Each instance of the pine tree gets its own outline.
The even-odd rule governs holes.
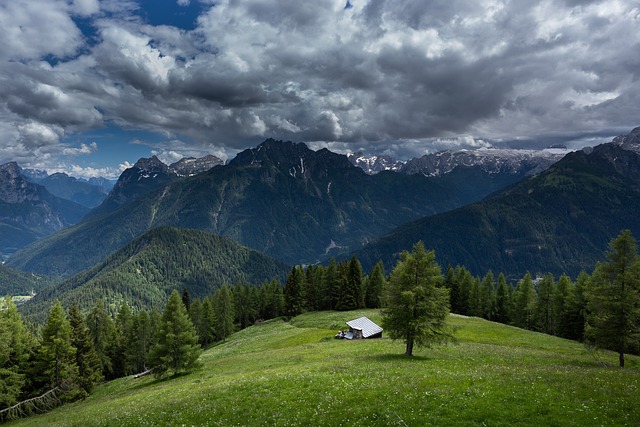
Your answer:
[[[503,274],[501,273],[498,278],[498,285],[496,291],[496,306],[495,321],[502,323],[509,323],[509,318],[510,296],[508,286],[505,278]]]
[[[235,306],[235,318],[241,329],[243,329],[253,324],[257,318],[258,313],[257,306],[257,302],[251,288],[247,285],[239,284],[233,288],[233,298]]]
[[[495,303],[495,289],[494,276],[492,271],[488,271],[481,283],[479,291],[480,297],[481,316],[486,319],[493,320],[495,315]]]
[[[382,261],[378,261],[373,268],[369,276],[368,277],[366,289],[365,304],[367,308],[379,308],[381,305],[381,298],[385,286],[386,280]]]
[[[534,312],[536,305],[536,293],[530,273],[527,272],[522,280],[519,282],[513,297],[513,311],[511,318],[513,319],[514,325],[521,328],[532,329],[533,326]]]
[[[595,346],[610,349],[619,353],[619,367],[623,368],[625,364],[625,353],[637,346],[640,340],[640,261],[635,240],[629,230],[623,230],[610,244],[610,250],[607,255],[608,261],[597,265],[591,279],[591,284],[587,297],[588,316],[585,331],[585,338]]]
[[[75,362],[78,368],[78,383],[83,390],[87,393],[91,392],[95,384],[101,381],[103,377],[100,360],[96,352],[88,329],[86,325],[85,321],[76,304],[73,304],[69,312],[69,320],[71,327],[71,345],[76,348],[75,357]]]
[[[569,295],[566,303],[567,319],[567,328],[568,334],[565,338],[581,341],[584,339],[584,334],[587,305],[585,293],[587,287],[590,280],[589,275],[583,271],[578,276],[572,291]]]
[[[174,290],[170,295],[161,320],[157,338],[158,342],[151,351],[150,360],[154,370],[154,375],[161,378],[168,370],[175,374],[192,369],[197,366],[197,362],[202,350],[197,343],[198,339],[193,325],[190,320],[185,306],[178,292]]]
[[[302,313],[305,304],[304,291],[304,276],[300,267],[294,266],[291,271],[286,280],[283,292],[284,293],[285,315],[290,318]]]
[[[534,315],[535,329],[541,332],[549,334],[553,332],[555,323],[554,312],[553,298],[555,291],[555,281],[552,274],[545,274],[538,284],[537,301],[535,306]]]
[[[322,300],[322,309],[327,310],[335,310],[338,300],[342,278],[337,264],[335,258],[332,258],[329,262],[329,264],[325,270],[323,285],[324,294]]]
[[[27,383],[25,376],[33,343],[33,338],[25,328],[16,306],[11,297],[6,297],[4,301],[5,308],[0,310],[0,410],[16,403],[23,392]]]
[[[571,333],[569,319],[569,305],[573,296],[574,287],[569,277],[563,274],[559,279],[557,283],[553,297],[553,308],[555,321],[553,334],[565,338],[571,338]]]
[[[152,337],[153,332],[152,330],[151,319],[147,311],[143,309],[137,315],[133,316],[131,327],[128,332],[126,353],[127,363],[131,368],[132,372],[136,373],[143,372],[148,368],[146,363],[153,340]]]
[[[215,315],[215,333],[218,340],[225,340],[234,331],[234,317],[235,319],[233,295],[226,284],[223,284],[215,293],[213,297],[213,307]]]
[[[114,341],[111,351],[110,356],[112,363],[112,374],[114,378],[118,378],[128,375],[132,372],[132,368],[127,359],[127,339],[130,333],[133,317],[130,308],[126,302],[121,305],[121,306],[116,317]]]
[[[406,346],[405,355],[412,356],[414,344],[428,347],[435,343],[448,341],[453,338],[447,331],[446,322],[449,312],[449,298],[448,289],[438,286],[442,281],[442,276],[433,251],[426,251],[422,242],[418,242],[414,246],[412,252],[403,251],[400,258],[387,283],[384,296],[383,326],[389,334],[392,339],[404,339]]]
[[[60,386],[63,382],[70,385],[75,384],[78,376],[78,368],[75,361],[75,357],[76,349],[72,346],[71,339],[71,326],[59,301],[57,300],[51,309],[46,323],[41,334],[41,344],[38,355],[39,367],[40,372],[44,377],[45,384],[49,387],[53,387]]]
[[[103,301],[97,300],[87,317],[86,323],[96,352],[101,363],[103,376],[107,378],[114,378],[113,373],[113,366],[110,355],[114,352],[113,347],[116,345],[115,328],[113,321],[106,310]]]
[[[364,301],[360,301],[364,296],[362,292],[362,270],[359,261],[353,256],[349,262],[344,266],[344,270],[342,277],[336,309],[344,311],[349,310],[353,310],[361,307]]]

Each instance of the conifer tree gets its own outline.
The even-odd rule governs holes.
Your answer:
[[[483,312],[482,302],[480,296],[480,284],[478,278],[473,278],[470,289],[469,293],[468,304],[468,314],[472,316],[481,317]]]
[[[225,341],[228,336],[233,333],[234,327],[235,311],[233,296],[230,290],[226,284],[223,284],[215,293],[213,297],[213,307],[215,315],[215,332],[217,339]]]
[[[16,306],[11,297],[5,297],[4,302],[5,308],[0,310],[0,409],[13,405],[19,400],[19,396],[24,392],[27,382],[25,376],[33,343],[33,339],[25,328]]]
[[[433,251],[426,251],[422,242],[418,242],[414,246],[412,252],[403,251],[400,258],[387,283],[384,296],[383,326],[392,339],[404,339],[406,346],[405,355],[412,356],[414,344],[428,347],[437,342],[444,342],[453,338],[446,330],[446,320],[449,313],[449,298],[448,289],[438,286],[442,281],[442,276]]]
[[[213,342],[214,335],[215,321],[215,316],[211,297],[206,297],[202,304],[202,319],[200,323],[197,327],[197,332],[199,337],[199,341],[202,346],[206,346]]]
[[[578,276],[572,291],[569,295],[566,303],[567,319],[567,328],[568,334],[565,338],[581,341],[584,339],[584,335],[586,312],[586,305],[587,305],[585,293],[590,280],[590,276],[586,272],[582,271]]]
[[[261,316],[265,319],[270,319],[278,317],[284,314],[284,298],[282,286],[278,280],[274,279],[263,286],[263,303]]]
[[[131,367],[132,372],[137,373],[143,372],[148,368],[146,363],[153,340],[152,337],[153,332],[152,330],[151,319],[147,311],[143,309],[133,316],[131,327],[128,332],[126,354],[128,366]]]
[[[596,347],[607,348],[619,353],[619,365],[622,369],[625,365],[625,354],[631,349],[636,348],[640,340],[640,259],[637,252],[636,242],[629,230],[623,230],[610,244],[610,250],[607,255],[608,261],[597,265],[592,275],[590,288],[587,294],[587,302],[588,312],[585,330],[585,338]]]
[[[553,298],[555,291],[555,281],[553,275],[549,273],[543,276],[538,285],[537,299],[535,309],[534,316],[535,328],[539,331],[549,334],[553,333],[555,323]]]
[[[175,374],[193,369],[197,364],[201,351],[195,329],[189,318],[186,308],[178,292],[174,290],[169,297],[168,301],[162,316],[158,332],[157,343],[151,352],[150,362],[157,377],[161,377],[169,370]]]
[[[570,338],[572,334],[571,333],[569,319],[569,304],[572,299],[574,287],[569,276],[563,274],[559,279],[556,285],[553,297],[553,307],[555,323],[554,324],[553,334],[565,338]]]
[[[132,370],[127,358],[127,339],[130,333],[133,317],[130,308],[125,301],[121,306],[116,317],[115,326],[114,342],[110,356],[112,361],[113,377],[117,378],[125,376],[130,374]]]
[[[233,298],[235,306],[235,318],[240,328],[243,329],[254,323],[257,318],[258,311],[257,308],[257,302],[252,291],[252,288],[244,284],[238,284],[233,289]]]
[[[321,271],[322,267],[318,266],[308,265],[305,271],[305,284],[306,288],[305,293],[305,308],[311,311],[315,311],[319,309],[319,297],[320,285],[318,282],[318,278],[319,276],[317,272],[319,270]]]
[[[76,349],[72,346],[71,339],[71,326],[59,301],[57,300],[51,309],[46,323],[41,334],[41,344],[38,355],[39,370],[43,377],[46,386],[51,387],[60,386],[63,382],[70,385],[76,383],[78,372],[78,368],[75,361],[75,357]]]
[[[302,313],[305,305],[304,292],[304,276],[300,267],[294,266],[288,276],[283,290],[285,307],[285,315],[290,318]]]
[[[532,329],[533,326],[534,312],[536,304],[536,294],[531,275],[527,272],[522,280],[519,282],[513,297],[513,311],[511,318],[513,319],[514,325],[521,328]]]
[[[505,279],[504,274],[500,273],[498,279],[498,283],[496,291],[496,304],[495,321],[502,323],[509,323],[509,317],[510,297],[508,286]]]
[[[69,320],[71,328],[71,344],[76,349],[75,356],[75,362],[78,368],[78,384],[87,394],[91,392],[94,386],[103,379],[100,360],[96,352],[88,329],[86,325],[85,321],[76,304],[73,304],[69,312]]]
[[[349,262],[344,267],[336,309],[346,311],[362,307],[363,302],[362,283],[362,270],[359,261],[353,256]]]
[[[113,347],[116,345],[115,326],[112,319],[107,312],[103,300],[97,300],[87,317],[86,323],[96,352],[101,363],[103,376],[107,378],[113,378],[113,366],[111,358],[111,354],[113,354]]]
[[[338,300],[342,278],[337,264],[335,258],[331,258],[329,264],[325,270],[323,284],[324,295],[322,309],[327,310],[335,310]]]
[[[380,307],[382,294],[385,286],[386,280],[382,261],[378,261],[373,268],[369,276],[368,277],[366,289],[365,304],[367,308],[376,308]]]
[[[494,277],[493,272],[489,270],[481,282],[479,291],[480,297],[481,316],[486,319],[493,320],[495,315],[495,288]]]

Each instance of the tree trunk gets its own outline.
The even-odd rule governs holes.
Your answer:
[[[619,364],[620,368],[624,368],[625,361],[624,360],[624,351],[620,351],[619,354]]]
[[[406,346],[405,356],[412,356],[413,347],[414,343],[413,337],[407,337]]]

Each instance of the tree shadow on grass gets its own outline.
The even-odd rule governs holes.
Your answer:
[[[434,358],[420,355],[407,356],[404,354],[390,354],[377,354],[365,356],[365,358],[381,362],[394,362],[403,361],[407,362],[416,361],[422,361],[435,360]]]

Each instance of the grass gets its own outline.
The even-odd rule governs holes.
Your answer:
[[[278,320],[257,325],[232,335],[228,341],[205,351],[202,356],[203,367],[189,374],[163,380],[125,378],[102,385],[85,401],[67,405],[44,415],[8,424],[19,426],[142,426],[146,425],[197,426],[421,426],[425,425],[480,426],[534,426],[636,425],[640,417],[640,358],[628,356],[628,369],[604,367],[578,343],[473,318],[450,316],[450,323],[457,328],[458,345],[417,350],[413,358],[403,357],[404,343],[384,339],[357,341],[335,340],[332,335],[348,320],[365,315],[377,321],[380,315],[375,311],[309,313],[298,317],[288,323]],[[604,360],[614,366],[618,357],[612,353],[603,353]]]

